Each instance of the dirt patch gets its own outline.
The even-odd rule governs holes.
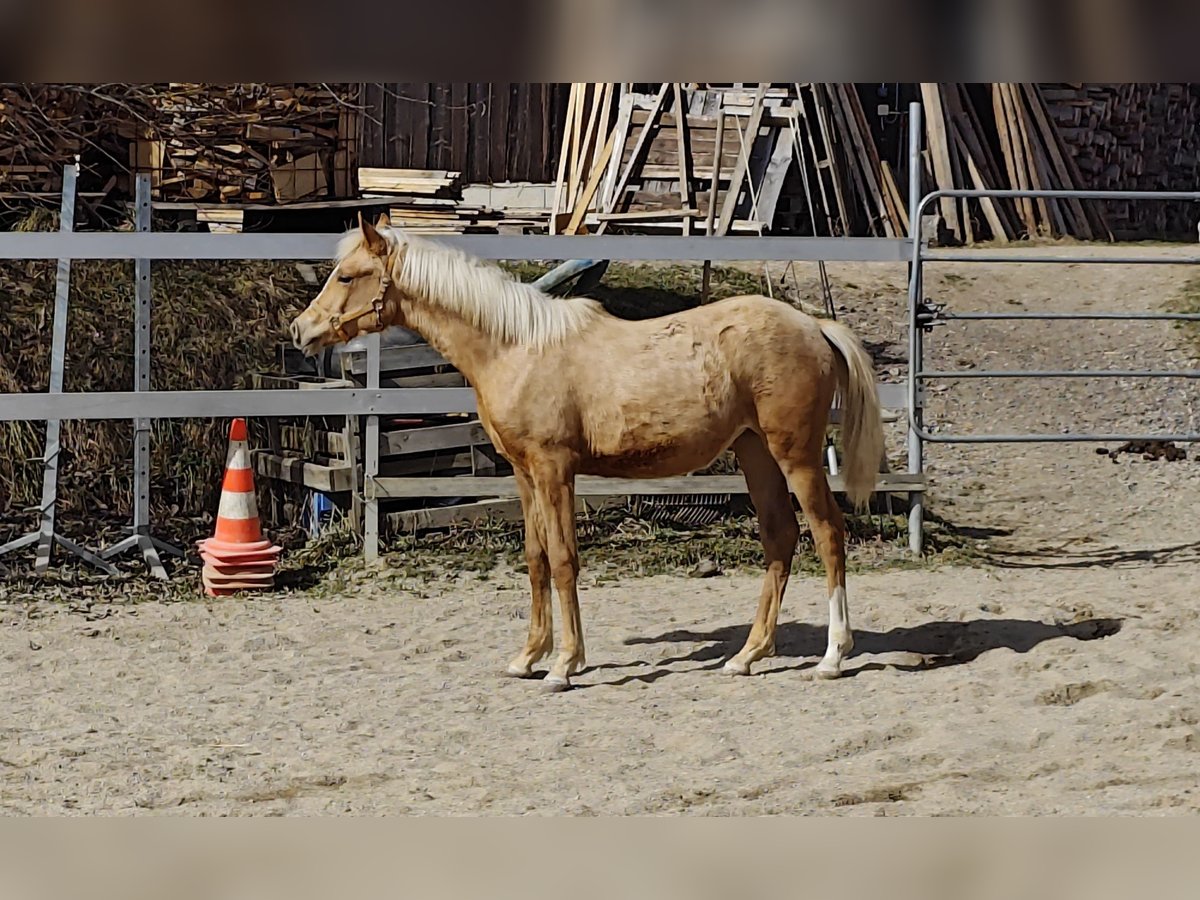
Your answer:
[[[13,814],[270,814],[1195,814],[1200,808],[1196,777],[1200,543],[1193,524],[1200,501],[1200,463],[1121,454],[1114,463],[1086,445],[930,446],[931,508],[973,564],[872,568],[869,541],[859,541],[848,593],[857,646],[842,681],[822,682],[811,674],[824,649],[827,608],[823,578],[798,565],[781,617],[776,653],[749,678],[729,679],[718,670],[746,637],[761,583],[738,565],[752,565],[753,533],[734,536],[747,557],[719,558],[720,576],[686,578],[704,544],[703,528],[629,543],[606,561],[591,544],[583,559],[582,612],[590,666],[570,693],[552,696],[498,673],[523,640],[528,614],[527,585],[501,541],[489,566],[468,566],[469,534],[429,550],[418,568],[406,546],[379,569],[310,566],[289,594],[169,603],[130,583],[88,600],[78,586],[0,605],[0,805]],[[1192,383],[1120,383],[1074,384],[957,383],[930,395],[933,427],[971,431],[1086,427],[1195,430],[1198,399]],[[1195,368],[1196,348],[1186,331],[1159,324],[1100,323],[1058,331],[1026,322],[940,328],[930,342],[930,366]],[[1184,268],[1050,268],[955,264],[930,272],[928,294],[959,309],[1164,308],[1187,287]],[[884,376],[900,381],[903,359],[904,268],[830,264],[838,315],[866,336]],[[676,545],[658,575],[634,576],[663,543]],[[797,266],[798,283],[818,296],[815,271]],[[903,428],[895,425],[888,449],[901,460]]]

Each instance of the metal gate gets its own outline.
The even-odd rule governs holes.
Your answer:
[[[1148,434],[1091,432],[968,434],[929,430],[918,393],[928,381],[959,379],[1164,378],[1200,379],[1200,370],[1166,370],[1080,369],[926,370],[924,362],[924,337],[938,324],[954,321],[1042,320],[1055,322],[1101,320],[1200,322],[1200,313],[1136,312],[1015,312],[951,311],[923,296],[923,266],[929,262],[972,262],[1013,264],[1200,265],[1200,256],[1176,257],[1085,256],[1065,254],[1038,256],[1017,253],[967,254],[932,251],[915,239],[909,277],[908,312],[909,343],[908,400],[910,470],[923,470],[923,443],[1002,443],[1152,441],[1199,442],[1200,432]],[[955,190],[937,190],[922,197],[909,220],[917,224],[928,205],[940,198],[1026,198],[1096,200],[1200,201],[1200,192],[1024,190]],[[921,535],[919,500],[910,526],[910,534]]]

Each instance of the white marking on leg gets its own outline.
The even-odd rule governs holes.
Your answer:
[[[853,648],[853,639],[849,623],[848,604],[845,588],[838,586],[829,599],[830,615],[827,650],[816,670],[817,675],[824,678],[837,678],[841,673],[841,663]]]

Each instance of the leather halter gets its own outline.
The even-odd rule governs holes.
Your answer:
[[[356,323],[367,315],[374,314],[376,328],[381,331],[384,326],[382,315],[384,307],[384,298],[391,283],[391,279],[388,273],[390,269],[390,256],[383,261],[381,268],[379,290],[370,303],[350,312],[336,313],[331,315],[329,319],[329,325],[341,343],[346,343],[351,339],[345,330],[345,324]]]

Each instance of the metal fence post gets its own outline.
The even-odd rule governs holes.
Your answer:
[[[168,576],[159,556],[159,550],[181,558],[185,555],[182,550],[150,536],[150,464],[152,420],[148,418],[134,418],[134,437],[133,522],[130,535],[100,553],[101,558],[110,559],[130,549],[139,549],[152,575],[165,581]],[[151,260],[139,258],[135,262],[135,297],[134,392],[151,391],[151,347],[152,305]],[[135,225],[138,233],[149,233],[152,227],[151,179],[148,172],[136,175],[135,190]]]
[[[374,563],[379,558],[379,509],[375,480],[379,472],[379,415],[367,415],[365,431],[365,460],[363,480],[364,500],[364,558],[367,563]],[[381,344],[380,332],[373,332],[366,336],[367,352],[367,390],[376,390],[380,388]]]
[[[923,474],[923,445],[918,429],[921,423],[921,411],[913,385],[916,373],[922,369],[923,343],[920,329],[911,325],[914,320],[912,311],[919,302],[922,288],[922,268],[921,251],[922,229],[920,218],[922,191],[921,179],[923,168],[921,161],[922,131],[922,106],[913,101],[909,106],[909,236],[912,243],[912,260],[910,264],[908,294],[910,332],[908,365],[910,418],[907,439],[907,470],[909,474]],[[923,550],[923,492],[911,492],[908,499],[908,526],[909,548],[913,554],[920,555]]]
[[[60,453],[61,419],[47,419],[39,526],[37,530],[0,547],[0,555],[37,542],[34,572],[42,576],[49,567],[53,545],[57,545],[109,574],[117,574],[117,570],[98,556],[56,533],[57,478]],[[56,275],[48,394],[61,394],[64,386],[71,266],[71,257],[58,258]],[[64,166],[60,213],[60,232],[73,232],[78,166],[77,161]]]

